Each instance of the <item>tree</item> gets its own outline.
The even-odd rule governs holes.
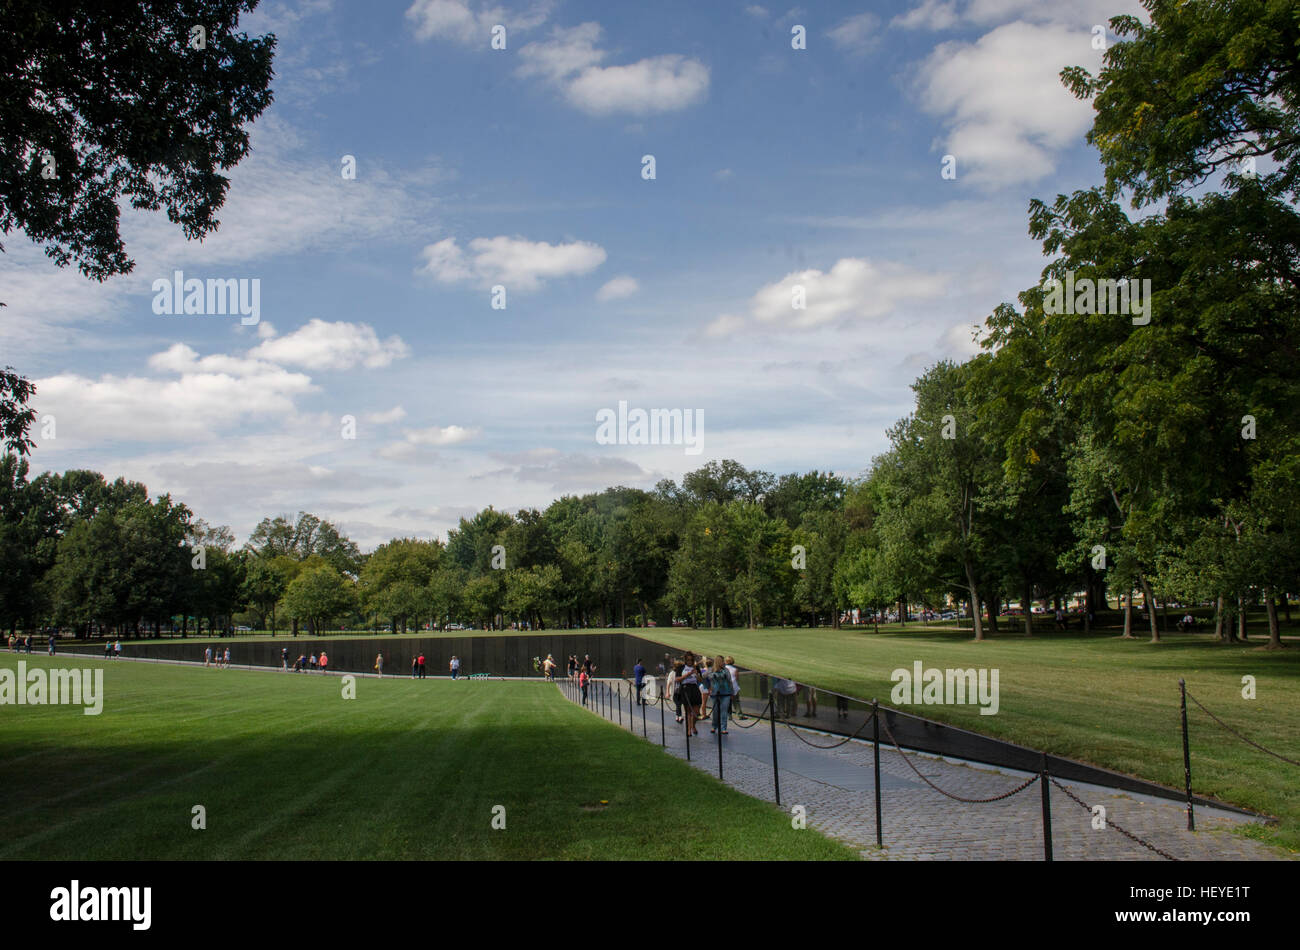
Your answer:
[[[288,585],[283,600],[284,610],[293,616],[307,621],[309,631],[313,636],[325,629],[330,621],[355,607],[355,598],[349,581],[332,566],[321,561],[304,567],[303,572]]]
[[[36,415],[35,409],[26,408],[26,403],[35,392],[35,386],[26,379],[14,372],[12,366],[7,366],[0,374],[0,438],[4,443],[6,452],[25,456],[35,444],[27,437],[27,432]]]
[[[274,35],[252,38],[236,31],[239,15],[256,7],[256,0],[172,0],[130,8],[78,0],[52,7],[37,3],[7,3],[0,47],[0,130],[0,231],[21,230],[61,267],[75,260],[83,273],[97,281],[133,270],[119,232],[119,200],[127,199],[134,208],[165,211],[189,239],[200,238],[218,228],[217,214],[230,183],[222,173],[237,164],[249,152],[247,125],[270,104]]]

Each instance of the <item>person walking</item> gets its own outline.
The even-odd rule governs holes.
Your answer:
[[[545,679],[554,683],[554,672],[557,665],[551,654],[548,654],[543,664]]]
[[[449,667],[452,679],[454,680],[458,679],[461,663],[459,658],[455,655],[453,655],[450,660]]]
[[[320,654],[319,661],[320,670],[323,674],[327,672],[328,657],[323,649]]]
[[[645,705],[645,701],[642,697],[646,672],[641,659],[638,658],[634,667],[634,684],[636,695],[636,701],[638,705]]]
[[[377,655],[374,667],[378,674],[378,678],[382,678],[383,664],[383,656],[381,651]]]
[[[713,725],[710,732],[726,735],[729,718],[730,699],[732,694],[732,676],[721,656],[713,658],[710,691],[714,701],[713,713]]]
[[[281,652],[282,666],[283,671],[289,671],[289,652],[287,647],[283,647]]]
[[[212,649],[209,645],[209,647],[205,648],[204,655],[204,666],[208,668],[211,664],[212,658]]]
[[[702,704],[700,685],[700,672],[696,665],[697,661],[693,652],[688,651],[684,657],[684,663],[680,678],[682,693],[682,700],[685,707],[685,718],[687,733],[693,736],[698,736],[697,721]]]
[[[578,680],[581,690],[582,704],[588,706],[588,693],[589,677],[584,669],[579,673]]]
[[[50,634],[48,641],[48,654],[52,656],[56,655],[56,638],[55,634]]]
[[[309,659],[309,665],[311,670],[314,671],[318,668],[318,657],[314,652]]]
[[[422,679],[426,678],[426,660],[425,655],[421,652],[418,658],[418,668],[419,678]]]
[[[568,659],[567,664],[567,674],[569,679],[573,680],[576,674],[578,665],[577,662],[576,655],[571,654]]]
[[[678,681],[683,665],[680,661],[675,661],[669,671],[665,685],[665,702],[669,697],[675,705],[675,722],[683,722],[682,709],[682,698],[680,685]]]
[[[699,688],[702,701],[698,717],[706,719],[709,715],[711,662],[710,658],[704,657],[699,664],[700,674],[700,684]]]
[[[739,677],[739,671],[735,665],[734,658],[730,656],[725,656],[725,665],[731,679],[732,685],[730,707],[730,714],[742,722],[747,718],[742,714]]]
[[[227,646],[224,651],[223,658],[223,663],[224,667],[228,669],[230,665],[231,656],[230,655],[230,650]]]
[[[120,639],[117,639],[114,644],[114,658],[116,659],[121,657],[122,653],[122,647]],[[28,652],[31,653],[31,646],[30,635],[28,638]]]
[[[413,657],[411,667],[411,674],[412,678],[418,678],[419,666],[419,661],[418,657]]]

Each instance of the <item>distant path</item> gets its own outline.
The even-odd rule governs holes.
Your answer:
[[[883,849],[876,849],[872,742],[854,740],[828,750],[807,745],[833,746],[839,738],[800,727],[804,741],[778,722],[777,747],[782,808],[804,805],[809,826],[852,845],[867,859],[940,860],[1043,860],[1041,793],[1038,783],[1007,799],[985,805],[955,802],[926,785],[882,733],[880,753]],[[1248,818],[1218,809],[1196,808],[1196,833],[1187,832],[1185,809],[1180,803],[1075,782],[1060,783],[1089,806],[1104,805],[1106,818],[1180,860],[1285,860],[1288,856],[1280,850],[1229,831]],[[1053,849],[1055,860],[1167,860],[1110,828],[1093,830],[1092,815],[1051,785]],[[747,729],[733,721],[723,739],[724,782],[753,797],[774,802],[770,722],[749,720]],[[1022,784],[1029,774],[908,752],[912,765],[939,788],[965,798],[989,798]],[[718,741],[704,721],[690,744],[692,765],[718,776]],[[667,752],[680,758],[687,756],[684,726],[675,722],[671,703],[663,716]],[[622,726],[643,737],[642,712],[628,709],[629,683],[604,679],[609,688],[621,691]],[[660,706],[645,707],[644,731],[648,742],[661,743]],[[816,724],[817,718],[795,717],[790,723]],[[836,713],[833,708],[819,713],[829,725]],[[618,725],[618,707],[604,717]],[[747,698],[746,706],[756,713],[760,704]]]

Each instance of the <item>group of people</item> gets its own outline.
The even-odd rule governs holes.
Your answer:
[[[32,653],[33,637],[30,633],[21,638],[12,632],[8,638],[8,648],[10,653],[21,652]],[[56,649],[55,635],[51,634],[48,639],[48,655],[55,655]],[[106,644],[106,656],[108,656],[108,644]],[[120,643],[118,650],[120,654]]]
[[[741,722],[746,718],[740,707],[740,689],[737,669],[732,657],[698,657],[688,650],[684,656],[673,661],[668,676],[665,695],[671,697],[675,707],[676,722],[684,722],[689,735],[698,736],[697,724],[702,719],[708,718],[712,704],[712,733],[728,734],[727,726],[733,712]],[[643,666],[638,658],[637,667]]]
[[[217,668],[229,668],[231,658],[229,647],[225,648],[224,652],[220,650],[215,651],[215,657],[213,647],[207,646],[204,652],[204,667],[213,666]]]
[[[106,642],[104,648],[104,658],[120,658],[122,654],[122,648],[120,638],[119,640]],[[31,651],[29,646],[28,652]]]
[[[314,652],[310,655],[300,655],[293,665],[293,672],[318,671],[322,673],[327,672],[328,664],[328,658],[326,653],[323,649],[318,656]],[[287,649],[282,651],[282,665],[287,659]]]

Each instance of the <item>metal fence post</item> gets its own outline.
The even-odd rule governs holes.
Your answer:
[[[643,727],[643,737],[648,738],[648,731],[646,721],[646,706],[643,702],[641,706],[642,711]]]
[[[1194,821],[1193,798],[1191,782],[1189,740],[1185,679],[1180,679],[1182,739],[1185,774],[1185,783],[1187,799],[1187,827],[1188,831],[1194,831]]]
[[[770,692],[769,705],[769,717],[770,721],[775,795],[776,805],[780,805],[779,773],[776,735],[775,696],[775,691]]]
[[[723,760],[722,737],[721,729],[719,728],[716,732],[717,740],[719,776],[720,782],[723,778]]]
[[[665,710],[666,702],[661,696],[659,704],[661,712],[661,747],[666,748],[666,717]]]
[[[618,697],[617,703],[618,707],[620,728],[623,724],[622,710],[621,701],[621,694],[622,682],[620,679],[617,683]]]
[[[1043,753],[1040,775],[1040,781],[1042,788],[1042,809],[1044,844],[1044,860],[1049,862],[1053,860],[1052,835],[1051,826],[1049,777],[1046,753]]]
[[[684,718],[684,724],[686,727],[685,737],[686,735],[686,757],[689,762],[691,759],[690,749],[691,727],[690,718],[689,715]]]
[[[875,811],[877,848],[883,848],[882,829],[882,814],[879,747],[879,707],[878,702],[874,697],[872,701],[874,774],[875,790]]]

